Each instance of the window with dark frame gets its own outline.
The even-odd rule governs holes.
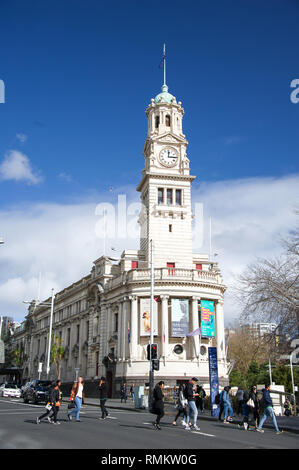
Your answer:
[[[182,190],[180,189],[176,189],[175,193],[176,201],[176,205],[177,205],[181,206],[182,204]]]
[[[159,116],[155,116],[155,128],[157,129],[158,128],[160,123],[160,119]]]
[[[158,188],[158,202],[159,206],[160,204],[164,204],[164,189],[162,188]]]
[[[166,115],[165,119],[165,123],[167,127],[170,127],[171,121],[170,115]]]
[[[172,205],[173,203],[173,193],[172,189],[167,188],[167,205]]]

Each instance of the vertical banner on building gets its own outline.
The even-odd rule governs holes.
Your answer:
[[[4,364],[5,362],[5,348],[4,341],[0,339],[0,364]]]
[[[215,311],[214,302],[212,301],[205,300],[201,300],[201,336],[206,337],[215,337]]]
[[[173,337],[186,337],[189,333],[189,303],[188,299],[171,299],[171,328]]]
[[[150,298],[141,298],[140,301],[140,336],[150,336]],[[158,336],[158,323],[157,306],[157,302],[153,302],[153,330],[154,336]]]
[[[211,408],[211,415],[214,416],[218,416],[219,412],[219,410],[218,406],[215,402],[215,398],[219,391],[218,367],[217,356],[217,348],[215,347],[210,347],[208,348],[209,370],[210,386]]]

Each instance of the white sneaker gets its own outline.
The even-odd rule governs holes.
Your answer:
[[[194,425],[193,428],[194,430],[199,431],[200,431],[200,428],[196,425]]]
[[[186,423],[185,430],[190,430],[191,429],[189,425],[187,424]]]
[[[244,423],[244,429],[247,430],[248,428],[248,423]]]
[[[181,423],[184,427],[185,426],[188,424],[183,420],[182,419]]]

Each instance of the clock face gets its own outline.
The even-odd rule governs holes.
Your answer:
[[[173,166],[177,163],[178,157],[177,151],[171,148],[166,148],[162,150],[161,151],[159,155],[160,162],[164,165],[168,167],[172,167]]]

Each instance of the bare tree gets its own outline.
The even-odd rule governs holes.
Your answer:
[[[272,260],[264,259],[260,259],[256,262],[250,265],[244,273],[239,277],[237,286],[235,288],[236,295],[243,308],[240,320],[242,323],[250,321],[255,322],[273,322],[278,325],[276,333],[287,335],[292,338],[298,335],[299,329],[299,237],[298,228],[292,232],[287,240],[282,240],[282,244],[284,249],[280,257]]]

